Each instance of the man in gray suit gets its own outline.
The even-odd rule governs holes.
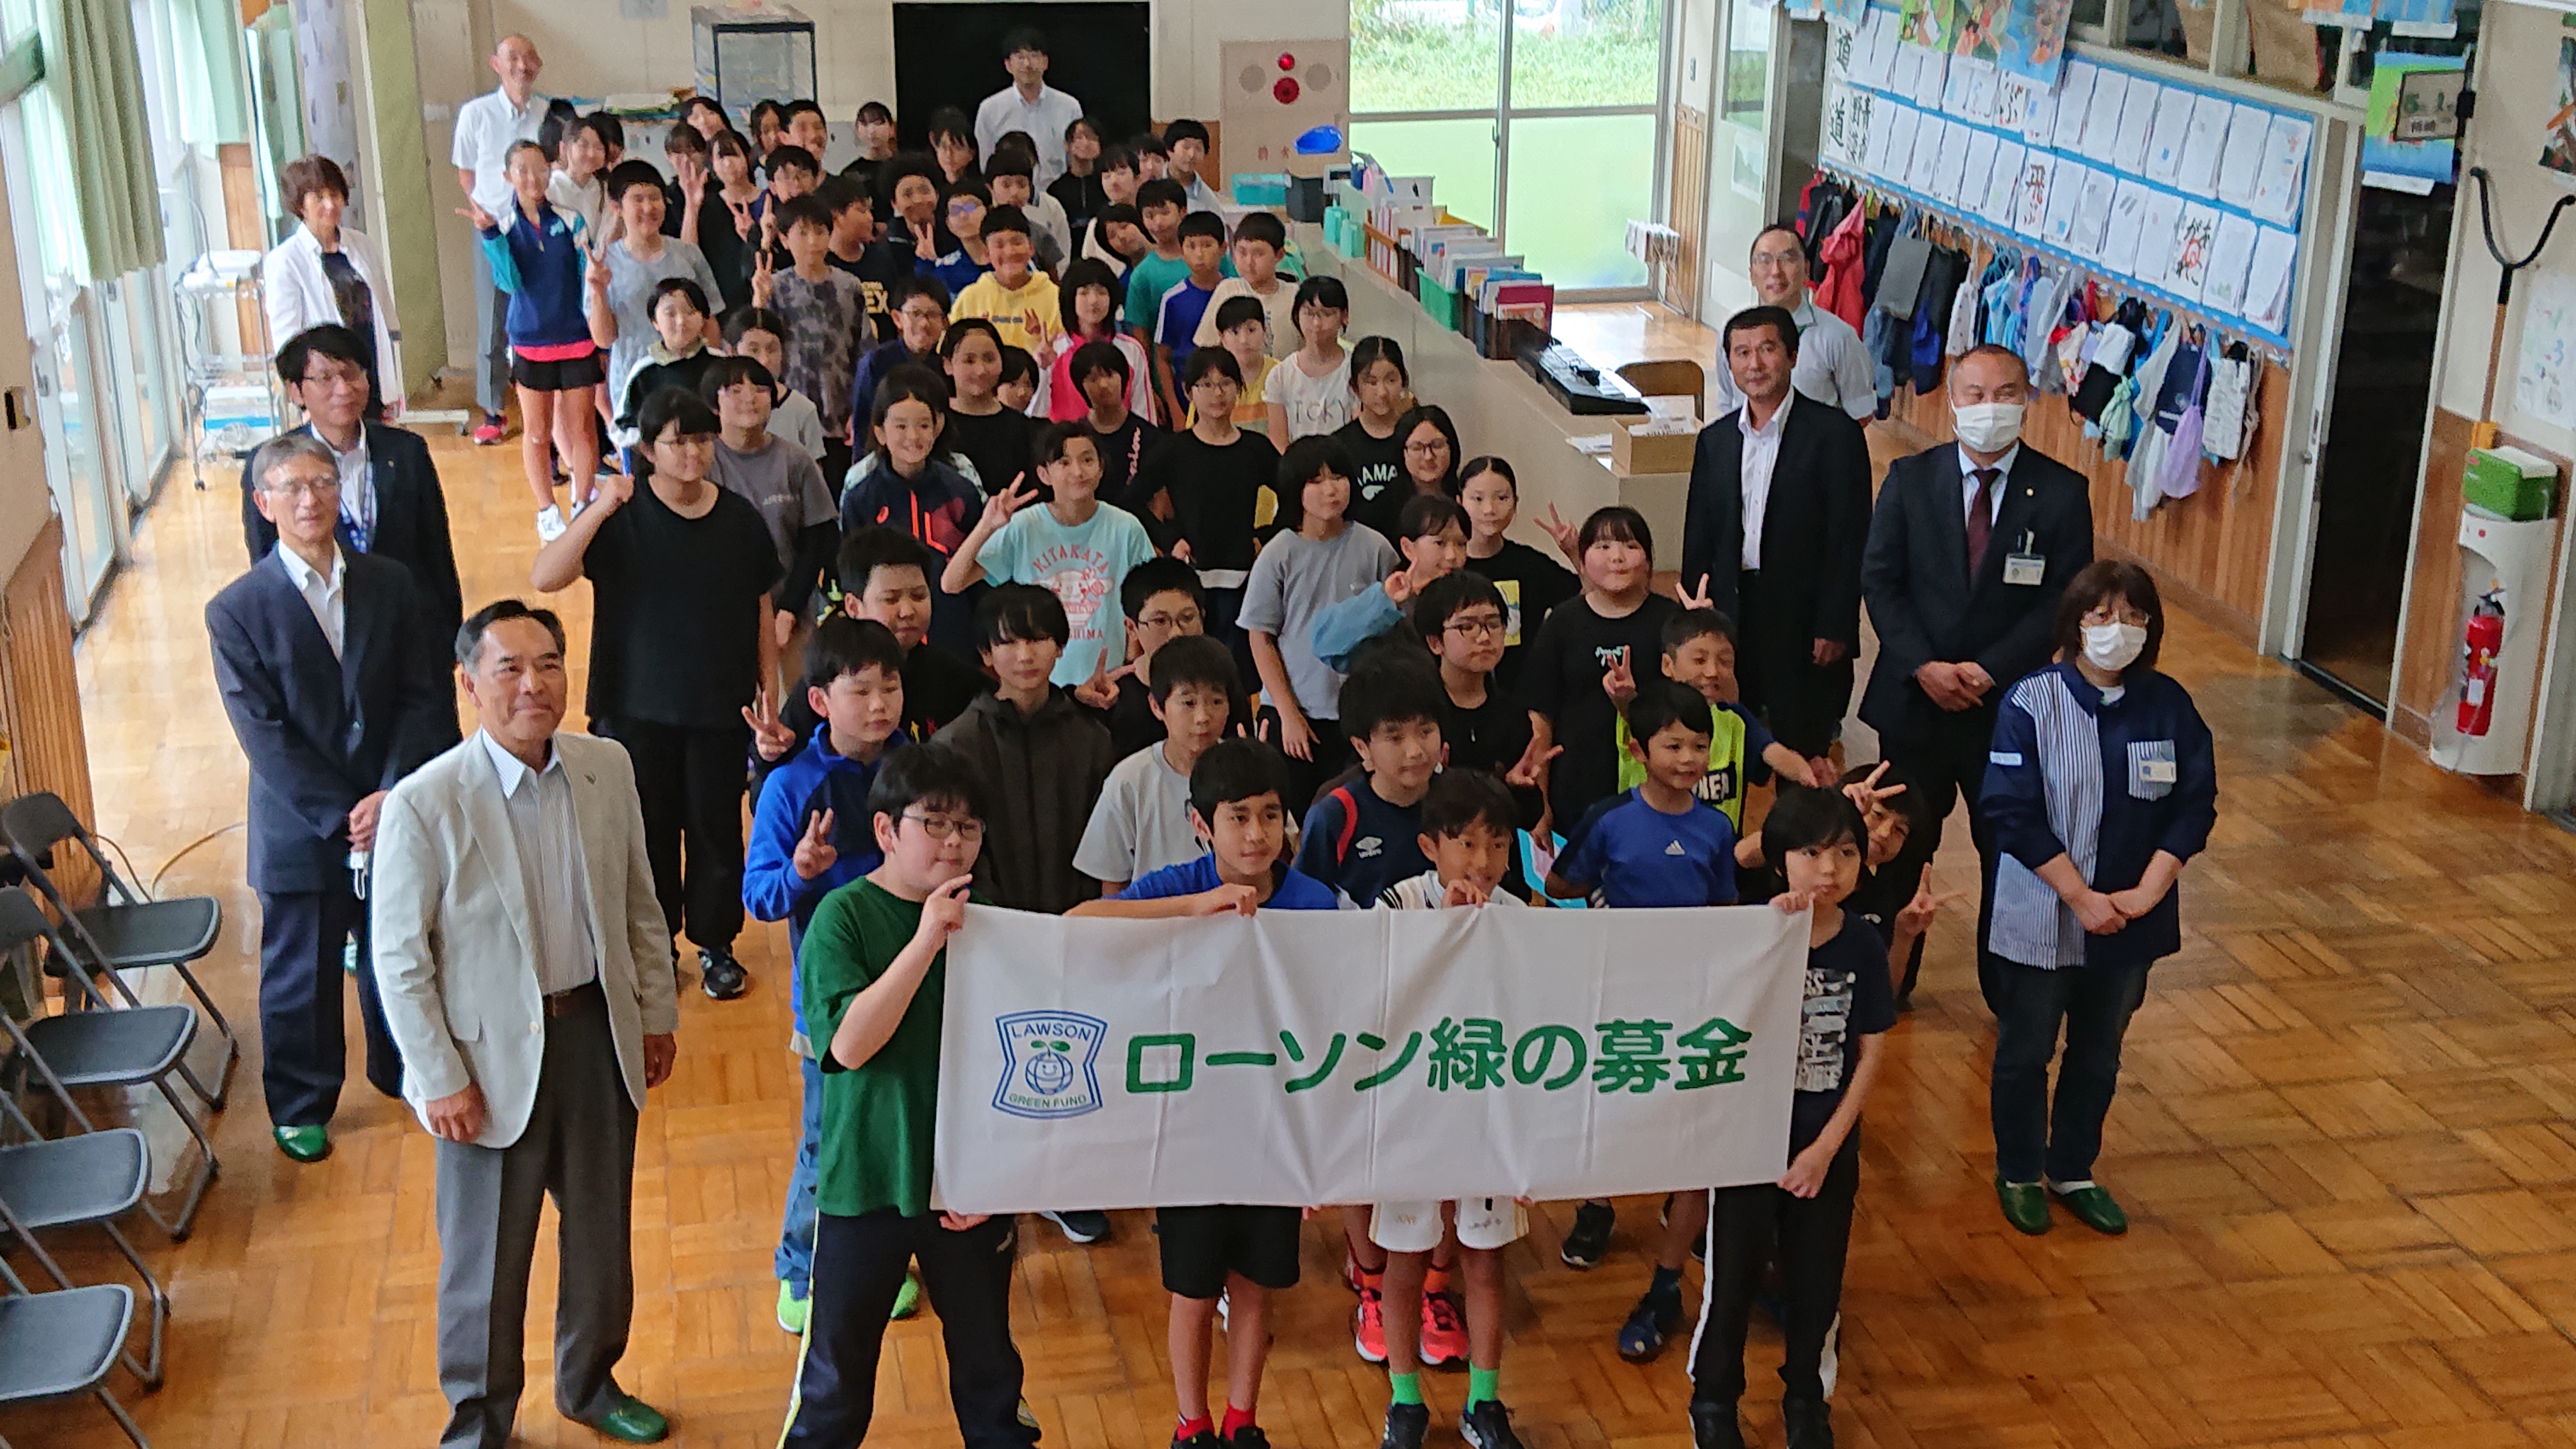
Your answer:
[[[457,637],[458,675],[473,696],[481,728],[398,784],[382,805],[374,856],[374,957],[388,1023],[406,1061],[405,1094],[437,1141],[437,1218],[442,1254],[438,1301],[440,1381],[453,1409],[441,1445],[497,1449],[508,1442],[524,1378],[523,1323],[540,1206],[550,1192],[560,1215],[555,1371],[559,1412],[624,1443],[655,1443],[670,1432],[665,1416],[619,1389],[611,1375],[627,1344],[634,1297],[630,1237],[636,1120],[647,1089],[667,1079],[675,1059],[677,1015],[671,945],[654,891],[631,762],[617,743],[559,729],[567,697],[563,631],[555,615],[506,599],[468,617]]]

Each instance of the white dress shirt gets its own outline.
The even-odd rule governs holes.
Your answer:
[[[1761,568],[1763,530],[1767,513],[1767,502],[1777,464],[1786,418],[1798,395],[1794,386],[1762,427],[1751,425],[1749,407],[1739,411],[1738,425],[1742,438],[1739,475],[1743,527],[1742,568],[1749,571]]]
[[[544,769],[532,770],[485,731],[476,732],[498,775],[523,880],[532,932],[533,966],[542,995],[553,995],[585,985],[598,977],[598,953],[589,925],[582,878],[586,867],[571,788],[558,751],[550,745]]]
[[[345,632],[345,559],[335,540],[332,545],[332,563],[327,576],[316,570],[290,547],[282,542],[277,546],[278,555],[290,578],[312,612],[335,658],[342,657]]]
[[[1025,101],[1014,83],[987,97],[978,108],[974,130],[980,157],[988,163],[998,138],[1012,131],[1025,131],[1036,144],[1037,158],[1033,179],[1035,193],[1042,193],[1067,166],[1065,131],[1084,114],[1082,104],[1067,93],[1042,85],[1036,102]]]
[[[503,217],[513,197],[504,169],[508,152],[518,140],[536,141],[550,98],[533,91],[525,105],[514,107],[503,90],[497,89],[464,102],[457,110],[451,153],[453,166],[474,172],[473,201],[495,217]]]
[[[2001,502],[2013,463],[2017,460],[2019,447],[2018,442],[1990,467],[1997,474],[1995,487],[1985,500],[1990,524],[1999,518]],[[1963,524],[1969,510],[1977,505],[1981,481],[1975,476],[1981,467],[1971,459],[1964,448],[1958,448],[1957,453],[1961,469],[1961,504]]]
[[[1873,369],[1857,332],[1837,315],[1815,307],[1810,299],[1791,311],[1800,333],[1792,380],[1795,390],[1814,400],[1839,408],[1858,421],[1875,416],[1877,404]],[[1744,400],[1723,364],[1715,375],[1716,412],[1719,417],[1741,406]]]

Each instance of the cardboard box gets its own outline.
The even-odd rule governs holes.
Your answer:
[[[1611,460],[1615,471],[1624,474],[1687,473],[1692,466],[1697,437],[1695,430],[1668,434],[1639,435],[1634,429],[1638,425],[1655,421],[1651,418],[1613,417],[1612,422],[1612,445]]]

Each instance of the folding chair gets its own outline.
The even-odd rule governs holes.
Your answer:
[[[10,1292],[0,1298],[0,1406],[48,1401],[83,1394],[95,1396],[138,1449],[151,1449],[142,1431],[103,1383],[122,1351],[134,1307],[132,1290],[118,1283],[33,1294],[4,1261],[0,1263],[0,1275]]]
[[[1696,362],[1684,359],[1632,362],[1616,369],[1618,375],[1645,397],[1668,396],[1687,396],[1692,402],[1694,413],[1701,407],[1706,385],[1704,369]]]
[[[187,1067],[182,1072],[192,1089],[216,1110],[224,1105],[234,1066],[240,1055],[239,1037],[189,967],[212,949],[223,922],[220,903],[208,895],[159,900],[146,896],[115,870],[91,834],[57,795],[47,792],[19,797],[0,809],[0,833],[30,880],[69,929],[87,959],[108,972],[164,965],[173,967],[224,1040],[225,1054],[210,1092]],[[62,841],[76,842],[96,867],[102,882],[99,905],[76,909],[44,869],[44,858]],[[133,1004],[132,991],[119,979],[118,990]]]
[[[146,1388],[158,1388],[163,1376],[163,1343],[170,1307],[168,1295],[114,1221],[140,1204],[148,1190],[150,1171],[149,1146],[141,1132],[130,1127],[46,1140],[6,1091],[0,1091],[0,1107],[31,1141],[0,1147],[0,1227],[23,1241],[61,1289],[76,1286],[35,1235],[44,1230],[87,1225],[99,1226],[137,1272],[151,1300],[147,1357],[139,1363],[128,1349],[121,1354],[124,1364]]]
[[[170,1086],[169,1077],[184,1070],[182,1060],[196,1028],[196,1011],[185,1004],[112,1007],[83,970],[73,969],[59,976],[89,995],[89,1009],[33,1018],[23,1024],[5,1010],[0,1017],[24,1062],[46,1081],[84,1135],[100,1131],[70,1097],[70,1088],[128,1087],[151,1083],[198,1142],[203,1160],[189,1182],[176,1215],[167,1218],[146,1199],[139,1208],[175,1241],[184,1239],[219,1169],[214,1147],[201,1121]],[[0,890],[0,956],[42,939],[57,953],[69,954],[65,942],[33,898],[22,891]]]

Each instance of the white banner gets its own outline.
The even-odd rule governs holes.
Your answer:
[[[1152,921],[1062,918],[974,906],[948,951],[933,1201],[954,1212],[994,1212],[1230,1203],[1304,1206],[1503,1195],[1549,1200],[1774,1181],[1784,1169],[1800,1027],[1807,918],[1762,906],[1687,910],[1482,909],[1261,912],[1253,917]]]

